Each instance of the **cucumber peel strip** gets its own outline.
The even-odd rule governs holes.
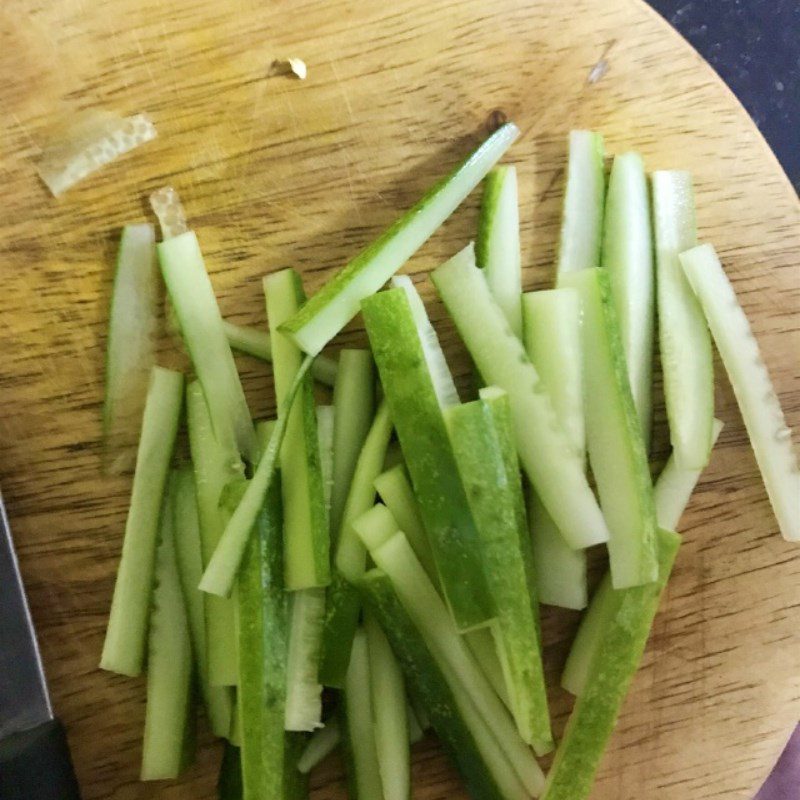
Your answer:
[[[454,211],[519,135],[519,129],[512,123],[506,123],[494,133],[448,176],[433,186],[422,198],[354,259],[306,303],[294,317],[283,325],[283,332],[290,336],[302,350],[315,356],[357,313],[362,300],[376,292],[422,245]]]

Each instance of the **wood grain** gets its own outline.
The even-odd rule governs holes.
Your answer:
[[[0,92],[5,122],[1,136],[4,208],[0,224],[0,266],[4,295],[0,325],[0,474],[57,709],[65,720],[86,800],[211,799],[219,752],[205,739],[196,764],[179,785],[141,785],[137,781],[144,694],[143,682],[113,677],[97,670],[131,479],[99,477],[103,353],[113,251],[121,224],[146,217],[145,196],[168,181],[178,189],[198,231],[223,309],[233,320],[264,324],[260,276],[288,265],[302,270],[307,289],[314,290],[480,139],[490,112],[500,109],[524,131],[509,157],[519,170],[526,289],[550,284],[561,196],[566,131],[573,126],[603,130],[610,152],[640,148],[650,168],[680,167],[695,172],[702,237],[716,244],[754,326],[791,425],[800,423],[799,326],[800,208],[788,181],[746,114],[706,64],[655,14],[634,0],[537,0],[355,1],[167,0],[6,0],[0,13]],[[646,656],[599,777],[594,800],[750,799],[800,716],[800,556],[779,538],[731,392],[720,369],[716,410],[727,426],[682,527],[685,542]],[[33,163],[55,122],[90,107],[153,114],[161,137],[54,201],[36,178]],[[431,741],[415,748],[415,797],[424,800],[464,798],[456,775]],[[476,201],[474,196],[410,263],[411,272],[426,272],[474,236]],[[545,616],[547,668],[554,687],[577,617],[549,611]],[[463,351],[427,280],[421,287],[453,365],[461,375],[469,368]],[[254,414],[265,415],[274,405],[268,369],[241,361]],[[334,759],[314,778],[314,800],[345,797],[341,771]],[[273,58],[299,55],[309,66],[308,81],[266,76]],[[555,687],[551,695],[557,730],[562,729],[570,702]],[[336,344],[365,342],[357,323]],[[595,83],[588,76],[600,59],[608,69]]]

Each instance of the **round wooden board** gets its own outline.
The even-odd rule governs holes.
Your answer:
[[[99,477],[103,353],[113,253],[121,224],[147,217],[146,195],[168,181],[178,189],[201,240],[224,313],[239,321],[264,324],[259,276],[277,268],[296,266],[312,292],[482,138],[489,113],[500,108],[524,132],[508,157],[519,169],[526,289],[550,284],[568,128],[589,127],[604,132],[610,153],[639,148],[651,168],[686,168],[695,174],[701,238],[715,242],[752,323],[792,426],[800,424],[799,299],[800,209],[789,183],[745,112],[707,65],[653,12],[635,0],[495,0],[316,2],[109,0],[105,2],[6,0],[0,15],[0,92],[5,122],[2,141],[4,211],[0,220],[0,265],[4,297],[0,329],[0,475],[57,709],[67,724],[85,800],[212,799],[219,751],[204,738],[196,764],[177,785],[137,783],[144,700],[144,682],[101,673],[97,666],[122,536],[130,479]],[[727,428],[682,525],[685,541],[646,655],[598,778],[594,800],[750,799],[800,716],[800,555],[778,535],[729,385],[719,369],[717,409]],[[92,107],[153,114],[159,139],[110,166],[59,200],[48,196],[32,165],[53,122]],[[455,773],[430,740],[415,748],[414,781],[417,800],[465,798]],[[548,610],[544,617],[555,729],[563,728],[570,700],[555,686],[577,617]],[[425,272],[473,237],[477,199],[473,196],[411,262],[411,271]],[[269,370],[243,360],[247,389],[257,416],[273,410]],[[466,375],[468,361],[427,281],[422,289],[456,370]],[[332,800],[346,796],[340,766],[332,760],[313,778],[313,800]],[[267,75],[273,58],[299,56],[308,63],[308,80]],[[335,345],[365,341],[357,323]]]

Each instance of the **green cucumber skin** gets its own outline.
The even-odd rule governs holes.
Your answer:
[[[284,507],[287,511],[284,521],[284,552],[286,589],[293,591],[324,586],[330,582],[330,533],[320,455],[312,375],[307,374],[289,413],[289,419],[280,458]],[[294,270],[283,270],[264,278],[264,288],[271,333],[275,383],[279,413],[285,409],[285,396],[301,362],[301,355],[293,343],[276,330],[283,320],[301,306],[305,298],[300,277]]]
[[[482,389],[480,400],[448,409],[446,418],[459,470],[480,536],[480,554],[488,584],[497,612],[498,643],[503,649],[508,670],[507,679],[513,714],[522,738],[542,756],[553,749],[542,659],[530,540],[528,536],[518,464],[511,428],[511,414],[507,395],[503,392],[491,397]]]
[[[630,387],[608,273],[598,268],[568,275],[569,285],[578,288],[581,294],[583,321],[582,331],[586,369],[586,424],[589,456],[610,533],[608,547],[614,588],[624,588],[654,582],[658,574],[655,507],[652,482],[645,446]],[[606,397],[605,405],[592,398]],[[609,410],[607,402],[613,402],[616,408]]]
[[[416,628],[397,597],[388,576],[378,570],[372,570],[358,583],[364,605],[377,619],[387,636],[407,680],[426,711],[444,749],[462,774],[471,797],[475,800],[506,800],[486,766],[481,753],[468,726],[459,713],[455,698],[445,678]]]
[[[601,265],[609,273],[634,402],[640,422],[645,444],[649,451],[652,417],[652,362],[654,338],[655,298],[655,280],[648,183],[642,158],[638,153],[629,152],[615,156],[609,179],[605,210]]]
[[[331,531],[334,536],[338,535],[351,482],[358,458],[371,425],[375,410],[374,365],[370,351],[364,350],[342,350],[339,357],[339,366],[334,391],[334,476],[330,520]]]
[[[358,624],[360,605],[357,591],[349,580],[360,576],[366,569],[366,550],[352,528],[352,522],[371,507],[375,498],[375,480],[382,468],[393,427],[388,405],[383,401],[376,414],[357,460],[344,509],[341,529],[338,538],[332,581],[328,591],[320,668],[320,680],[326,687],[343,688],[350,657],[351,644]]]
[[[600,260],[605,194],[604,144],[602,136],[592,131],[570,131],[569,140],[569,153],[558,254],[557,272],[559,280],[566,273],[599,266]]]
[[[656,583],[614,592],[616,603],[603,632],[602,640],[592,659],[587,682],[569,718],[563,737],[555,755],[541,800],[583,800],[589,797],[597,769],[608,741],[612,733],[632,679],[639,666],[659,604],[680,544],[680,537],[675,533],[659,529],[659,575]]]
[[[105,366],[106,377],[103,411],[103,469],[108,474],[120,474],[133,468],[150,373],[155,359],[155,340],[158,324],[159,273],[155,247],[155,232],[152,224],[124,225],[119,245],[109,317],[109,326]]]
[[[192,230],[161,242],[157,246],[161,270],[171,301],[179,320],[185,343],[204,392],[217,439],[227,454],[227,461],[232,473],[242,472],[241,455],[254,465],[257,460],[257,444],[250,414],[230,347],[223,326],[223,322],[196,235]]]
[[[174,483],[171,483],[164,498],[160,522],[160,540],[157,554],[153,595],[153,607],[148,634],[147,699],[141,761],[140,781],[176,779],[194,758],[195,722],[193,704],[193,662],[189,623],[178,573],[173,522]]]
[[[153,368],[143,419],[135,472],[121,555],[100,666],[104,669],[130,676],[138,676],[142,670],[145,652],[161,508],[182,406],[183,375],[158,367]]]
[[[223,751],[223,755],[217,782],[217,794],[218,800],[243,800],[242,772],[240,762],[240,752],[238,747],[226,742]]]
[[[303,306],[297,314],[283,326],[284,332],[293,338],[299,347],[314,356],[358,313],[360,301],[379,290],[450,215],[519,135],[519,131],[513,123],[507,123],[495,132],[449,175],[433,186],[415,205],[399,218],[382,234],[350,262],[343,269]],[[364,284],[351,297],[347,297],[347,289],[360,282]],[[427,220],[431,206],[440,206],[431,220]],[[453,186],[466,180],[460,191],[454,192]],[[443,196],[449,202],[442,202]]]
[[[670,439],[677,464],[684,469],[701,469],[706,465],[710,454],[714,409],[714,383],[712,343],[703,312],[680,266],[679,254],[697,245],[697,236],[692,179],[690,173],[675,171],[656,171],[651,175],[656,272],[656,294],[659,344]]]
[[[283,800],[284,775],[287,770],[284,726],[286,691],[286,665],[288,646],[289,598],[283,588],[282,539],[282,510],[280,481],[275,481],[269,489],[252,535],[248,543],[239,573],[236,592],[238,669],[238,709],[242,727],[241,760],[245,800]]]
[[[513,334],[521,338],[523,329],[521,299],[521,260],[519,236],[519,219],[516,167],[503,165],[492,169],[485,178],[475,248],[476,264],[485,271],[488,283],[496,300],[503,310]]]
[[[441,409],[427,368],[407,297],[403,289],[393,289],[372,296],[362,303],[363,316],[375,359],[434,555],[445,596],[459,628],[468,629],[485,623],[495,616],[478,553],[479,538],[458,472]]]

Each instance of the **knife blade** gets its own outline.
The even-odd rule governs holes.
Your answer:
[[[18,561],[14,548],[4,504],[0,494],[0,740],[11,734],[27,730],[54,718],[35,632],[20,573]]]
[[[0,797],[4,800],[81,800],[63,725],[55,718],[49,695],[43,665],[14,547],[3,499],[0,493]]]

